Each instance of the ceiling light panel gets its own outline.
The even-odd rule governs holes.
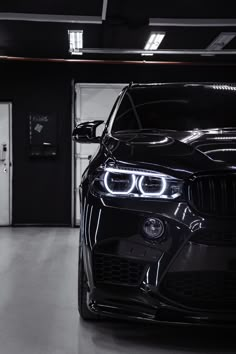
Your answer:
[[[81,49],[83,48],[83,31],[81,30],[76,30],[78,31],[72,30],[71,30],[68,31],[69,37],[70,50],[69,48],[71,54],[82,55]]]
[[[144,49],[147,50],[154,51],[152,50],[157,50],[158,46],[159,47],[165,36],[165,33],[163,32],[152,32],[148,40],[145,45]]]
[[[153,56],[153,53],[141,53],[141,56]]]
[[[236,33],[228,32],[223,32],[221,33],[220,33],[206,49],[210,51],[214,51],[221,50],[233,39],[235,38],[236,34]]]

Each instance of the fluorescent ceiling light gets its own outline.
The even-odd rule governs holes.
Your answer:
[[[69,35],[69,39],[70,49],[69,49],[71,54],[82,55],[81,49],[83,48],[83,31],[81,30],[73,31],[75,30],[70,30],[68,31]]]
[[[164,18],[150,18],[149,21],[149,26],[163,26],[167,27],[171,26],[178,27],[235,27],[236,25],[236,19],[234,18],[226,18],[228,19],[218,18],[215,19],[213,18]]]
[[[141,56],[153,56],[153,53],[142,53]]]
[[[160,33],[154,32],[152,33],[151,33],[149,38],[145,45],[144,49],[147,50],[157,50],[157,49],[160,45],[165,36],[165,34],[164,32]]]
[[[221,33],[220,33],[206,49],[210,51],[215,51],[222,50],[231,40],[235,38],[236,34],[236,33],[228,32],[223,32]]]

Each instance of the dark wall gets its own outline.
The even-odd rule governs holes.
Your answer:
[[[210,82],[214,81],[225,82],[225,81],[232,82],[236,82],[236,66],[195,66],[173,65],[113,65],[93,65],[81,65],[81,69],[75,67],[74,68],[70,67],[70,74],[79,82],[130,82],[173,82],[192,81],[197,82],[199,81],[204,82],[208,81]]]
[[[38,70],[41,67],[33,67],[21,65],[6,65],[1,72],[0,101],[12,101],[13,109],[13,224],[54,224],[69,225],[71,220],[71,136],[71,92],[70,81],[64,76],[61,77],[50,71]],[[30,112],[42,114],[53,114],[57,116],[57,127],[58,153],[55,158],[31,158],[29,155],[29,116]]]
[[[11,101],[13,106],[13,224],[22,224],[70,225],[71,221],[71,95],[71,83],[73,78],[78,82],[139,82],[192,81],[210,81],[231,82],[236,81],[236,66],[212,66],[186,66],[180,65],[176,66],[164,65],[124,65],[49,63],[21,63],[8,62],[0,64],[1,83],[0,88],[0,101]],[[28,120],[30,112],[55,114],[57,118],[58,155],[55,159],[44,158],[38,159],[29,158],[29,135]]]

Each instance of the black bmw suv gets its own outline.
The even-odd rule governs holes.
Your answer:
[[[101,137],[96,136],[96,128],[103,122],[97,121],[83,123],[76,127],[73,134],[75,142],[84,143],[99,143],[100,147],[84,173],[80,187],[81,217],[79,257],[79,312],[83,319],[95,319],[105,316],[162,322],[186,323],[212,325],[234,325],[236,321],[236,86],[231,84],[195,83],[176,83],[172,84],[131,84],[123,89],[116,101]]]

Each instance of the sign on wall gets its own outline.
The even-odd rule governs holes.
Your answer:
[[[52,157],[56,156],[57,152],[57,118],[55,114],[30,113],[29,116],[29,155],[32,157]]]

